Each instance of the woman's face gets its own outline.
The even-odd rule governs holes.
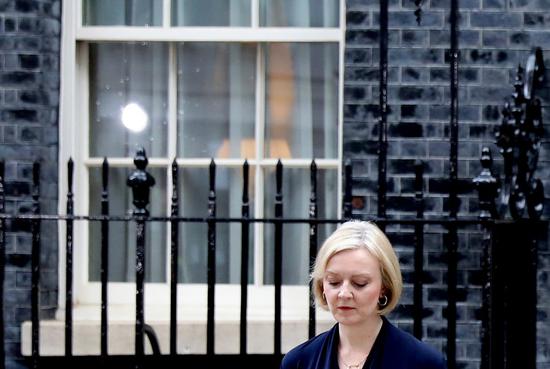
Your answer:
[[[363,248],[342,251],[329,258],[323,280],[323,289],[329,309],[334,317],[340,324],[347,325],[360,324],[378,316],[378,301],[383,292],[380,268],[378,260]]]

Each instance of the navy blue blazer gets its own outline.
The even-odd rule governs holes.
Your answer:
[[[441,354],[434,349],[407,333],[394,326],[383,316],[383,324],[369,355],[362,369],[446,369],[446,364]],[[339,341],[338,323],[333,328],[311,339],[289,351],[285,356],[281,364],[281,369],[338,369],[337,353]]]

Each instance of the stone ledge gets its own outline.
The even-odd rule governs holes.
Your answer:
[[[73,355],[100,355],[100,324],[96,321],[76,321],[73,327]],[[183,322],[178,324],[178,354],[206,354],[206,322]],[[44,356],[57,356],[64,355],[64,320],[45,320],[40,322],[40,354]],[[129,355],[134,354],[134,346],[135,328],[133,322],[126,321],[122,322],[110,322],[108,335],[109,355]],[[247,353],[273,353],[273,322],[265,321],[249,321],[248,328]],[[216,323],[215,334],[215,352],[222,354],[231,354],[239,352],[239,321],[225,321]],[[297,321],[282,321],[282,351],[286,352],[298,344],[307,340],[308,324],[307,319]],[[167,354],[169,350],[169,324],[166,320],[162,322],[148,322],[155,330],[162,354]],[[21,350],[23,356],[31,356],[31,323],[27,321],[22,324],[21,335]],[[317,323],[317,333],[322,332],[330,328],[335,322],[325,320]],[[146,339],[146,352],[151,353],[150,345]]]

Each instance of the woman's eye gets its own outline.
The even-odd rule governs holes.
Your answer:
[[[368,283],[364,282],[359,283],[355,282],[354,285],[359,288],[362,288],[366,286],[367,284]]]
[[[337,286],[341,283],[337,281],[329,281],[328,283],[329,285],[335,287],[333,286]]]

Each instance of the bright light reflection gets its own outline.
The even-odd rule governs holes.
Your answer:
[[[138,104],[134,103],[130,103],[121,109],[121,120],[124,126],[128,129],[133,132],[140,132],[144,130],[147,125],[148,119],[148,115]]]

